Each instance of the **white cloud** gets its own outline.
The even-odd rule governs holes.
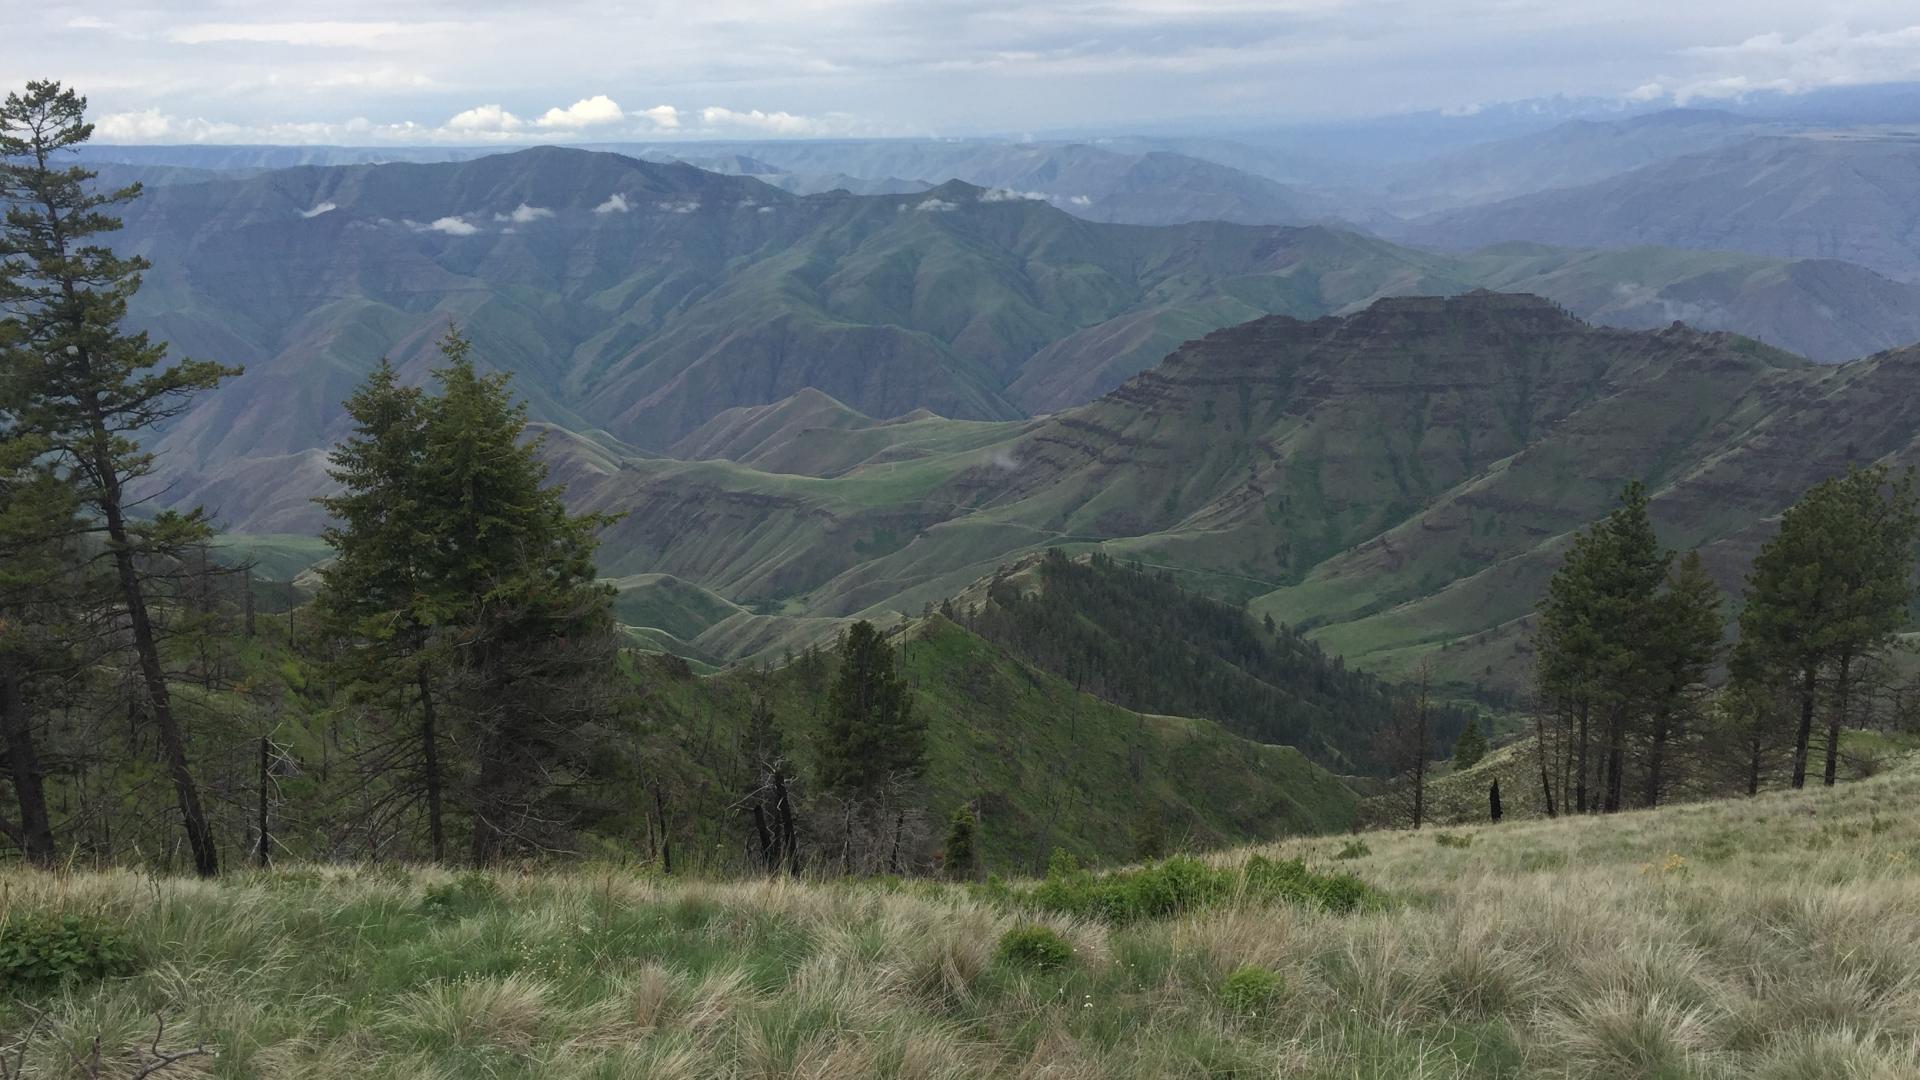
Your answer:
[[[1697,46],[1681,50],[1679,55],[1697,64],[1700,70],[1682,76],[1664,76],[1641,85],[1627,95],[1634,101],[1652,101],[1671,96],[1679,105],[1698,100],[1734,100],[1762,91],[1797,93],[1824,87],[1902,81],[1920,78],[1920,25],[1881,31],[1855,32],[1842,25],[1828,25],[1794,37],[1777,31],[1753,36],[1729,45]]]
[[[983,203],[1030,201],[1049,201],[1052,197],[1044,193],[1036,191],[1018,191],[1007,189],[996,188],[983,191],[978,200]]]
[[[957,210],[959,205],[950,201],[933,197],[929,197],[917,205],[914,209],[923,212],[947,212]]]
[[[494,135],[516,132],[525,127],[525,122],[498,104],[486,104],[465,110],[451,117],[444,126],[454,132]]]
[[[196,23],[174,28],[166,32],[167,39],[178,44],[195,45],[226,43],[251,43],[330,48],[349,48],[366,50],[403,49],[445,38],[462,27],[455,23],[332,20],[328,21],[239,22]]]
[[[664,211],[679,214],[687,214],[695,212],[701,208],[701,204],[698,200],[687,199],[685,200],[663,201],[657,204],[658,208]]]
[[[1091,197],[1085,194],[1077,194],[1067,198],[1065,201],[1071,205],[1084,207],[1092,205],[1092,201]]]
[[[86,30],[109,30],[114,28],[114,23],[95,16],[79,16],[68,19],[64,26],[69,29]]]
[[[543,128],[576,130],[582,128],[620,122],[626,115],[619,105],[606,95],[602,94],[580,100],[565,109],[556,107],[550,109],[535,121],[536,126]]]
[[[471,236],[478,232],[478,227],[456,216],[447,216],[436,219],[423,228],[430,231],[436,231],[453,236]]]
[[[701,120],[708,126],[725,129],[743,129],[771,134],[793,136],[826,134],[829,130],[828,126],[813,118],[791,114],[783,111],[765,112],[757,109],[741,111],[719,106],[708,106],[700,111]]]
[[[516,224],[526,224],[542,219],[552,217],[555,213],[550,209],[532,206],[526,203],[522,202],[512,211],[508,213],[497,213],[494,217],[496,221],[509,222]]]
[[[329,200],[318,204],[311,209],[299,212],[301,217],[307,219],[314,218],[337,209],[337,205]]]
[[[680,112],[674,105],[658,105],[643,111],[639,114],[652,121],[657,128],[664,130],[678,130],[682,124]]]
[[[593,212],[597,214],[620,213],[630,212],[631,207],[623,195],[616,193],[594,208]]]

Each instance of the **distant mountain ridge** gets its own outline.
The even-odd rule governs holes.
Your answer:
[[[182,353],[245,364],[249,369],[163,433],[171,489],[209,500],[236,529],[278,532],[312,529],[315,515],[261,463],[283,462],[290,478],[314,475],[311,454],[344,433],[340,402],[383,354],[419,378],[450,319],[473,337],[485,362],[513,371],[538,420],[647,452],[663,452],[729,409],[773,404],[811,387],[868,417],[895,417],[920,409],[963,420],[1013,419],[1088,402],[1203,333],[1273,312],[1310,318],[1357,308],[1387,294],[1463,292],[1482,285],[1547,292],[1597,317],[1643,327],[1685,318],[1709,327],[1738,327],[1833,360],[1920,338],[1920,290],[1843,265],[1637,251],[1595,254],[1524,248],[1442,257],[1341,230],[1199,224],[1147,228],[1087,222],[1042,202],[960,183],[906,195],[795,195],[752,178],[578,150],[540,149],[450,163],[304,167],[156,188],[131,207],[115,245],[155,261],[131,315]]]
[[[642,461],[576,489],[581,505],[631,511],[607,538],[614,573],[644,568],[698,583],[748,610],[702,629],[695,642],[717,656],[751,656],[849,619],[908,613],[962,591],[1003,564],[1052,547],[1134,559],[1286,623],[1304,623],[1330,652],[1393,675],[1431,654],[1451,681],[1509,691],[1525,665],[1525,620],[1569,535],[1604,513],[1627,478],[1646,480],[1664,543],[1705,552],[1711,570],[1731,590],[1777,514],[1815,482],[1854,463],[1920,464],[1920,346],[1827,368],[1730,334],[1691,330],[1625,331],[1588,326],[1541,297],[1474,293],[1463,297],[1382,299],[1355,315],[1306,321],[1273,316],[1202,337],[1098,401],[1039,420],[1001,425],[998,440],[810,476],[722,462]],[[823,442],[860,432],[821,432]]]

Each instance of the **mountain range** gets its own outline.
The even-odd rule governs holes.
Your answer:
[[[960,593],[1001,566],[1048,548],[1101,552],[1172,572],[1180,582],[1309,630],[1327,651],[1375,670],[1399,674],[1427,655],[1452,682],[1509,693],[1526,665],[1526,619],[1571,534],[1605,512],[1626,477],[1646,480],[1664,543],[1701,552],[1730,593],[1775,517],[1813,483],[1856,462],[1920,463],[1920,420],[1907,405],[1920,390],[1920,347],[1825,367],[1738,336],[1683,327],[1631,332],[1588,325],[1542,297],[1479,293],[1453,298],[1387,298],[1354,315],[1305,321],[1277,315],[1205,335],[1097,401],[1038,420],[969,424],[925,416],[881,423],[850,416],[811,394],[774,408],[738,413],[701,436],[706,462],[651,458],[557,464],[580,505],[628,512],[606,537],[610,573],[652,575],[626,601],[638,612],[667,584],[716,596],[709,619],[681,623],[676,636],[715,659],[753,656],[826,633],[844,618],[893,618]]]
[[[345,431],[339,403],[383,354],[420,378],[448,321],[458,322],[490,365],[513,371],[538,420],[615,454],[667,453],[730,410],[772,405],[810,388],[871,419],[901,417],[920,409],[954,420],[1013,420],[1088,403],[1203,333],[1273,313],[1308,318],[1356,310],[1385,295],[1458,293],[1481,287],[1546,294],[1584,316],[1635,328],[1685,319],[1705,329],[1733,328],[1823,360],[1842,360],[1920,338],[1920,290],[1844,263],[1641,249],[1594,253],[1516,245],[1443,256],[1324,226],[1298,228],[1200,223],[1149,228],[1090,222],[1041,201],[956,182],[905,195],[793,194],[755,179],[589,151],[540,149],[457,162],[291,168],[155,188],[131,206],[116,245],[155,261],[131,315],[181,352],[249,368],[162,434],[170,498],[205,500],[240,532],[311,532],[322,450]]]

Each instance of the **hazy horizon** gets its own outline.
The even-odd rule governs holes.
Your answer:
[[[1243,127],[1436,111],[1468,115],[1493,104],[1567,98],[1590,110],[1718,104],[1920,78],[1920,14],[1908,3],[1866,0],[1811,7],[1779,1],[1572,8],[1542,0],[1473,0],[1423,5],[1397,0],[1084,0],[1059,4],[732,0],[689,6],[552,4],[534,14],[498,4],[330,2],[300,19],[261,16],[256,5],[162,1],[43,9],[17,18],[0,53],[0,82],[57,78],[89,95],[101,142],[504,145],[567,142],[976,135]]]

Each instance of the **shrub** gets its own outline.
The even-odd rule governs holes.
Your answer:
[[[1026,925],[1009,930],[1001,937],[998,948],[998,956],[1009,964],[1031,970],[1044,971],[1063,967],[1072,960],[1072,947],[1062,936],[1047,927],[1036,925]]]
[[[1159,918],[1219,905],[1242,896],[1256,901],[1301,903],[1344,913],[1372,903],[1376,894],[1359,879],[1347,874],[1324,874],[1311,871],[1300,860],[1274,861],[1257,855],[1238,868],[1220,868],[1189,857],[1176,857],[1135,869],[1098,876],[1080,867],[1070,856],[1056,852],[1046,879],[1025,896],[1038,909],[1117,923]]]
[[[1220,992],[1221,1001],[1230,1011],[1244,1015],[1255,1015],[1268,1008],[1284,989],[1284,980],[1280,974],[1259,965],[1247,964],[1236,969],[1225,979]]]
[[[1334,859],[1345,860],[1350,860],[1364,857],[1371,854],[1370,847],[1362,840],[1356,839],[1349,842],[1334,855]]]
[[[474,914],[490,906],[499,898],[498,885],[487,875],[478,871],[466,871],[448,883],[430,886],[426,891],[421,904],[422,913],[433,917],[458,918]]]
[[[120,929],[69,916],[61,918],[39,917],[0,920],[0,993],[12,993],[54,985],[70,979],[97,979],[130,973],[135,967],[135,954]]]
[[[1445,832],[1435,834],[1435,843],[1442,847],[1462,849],[1470,847],[1472,843],[1472,835],[1458,835]]]

